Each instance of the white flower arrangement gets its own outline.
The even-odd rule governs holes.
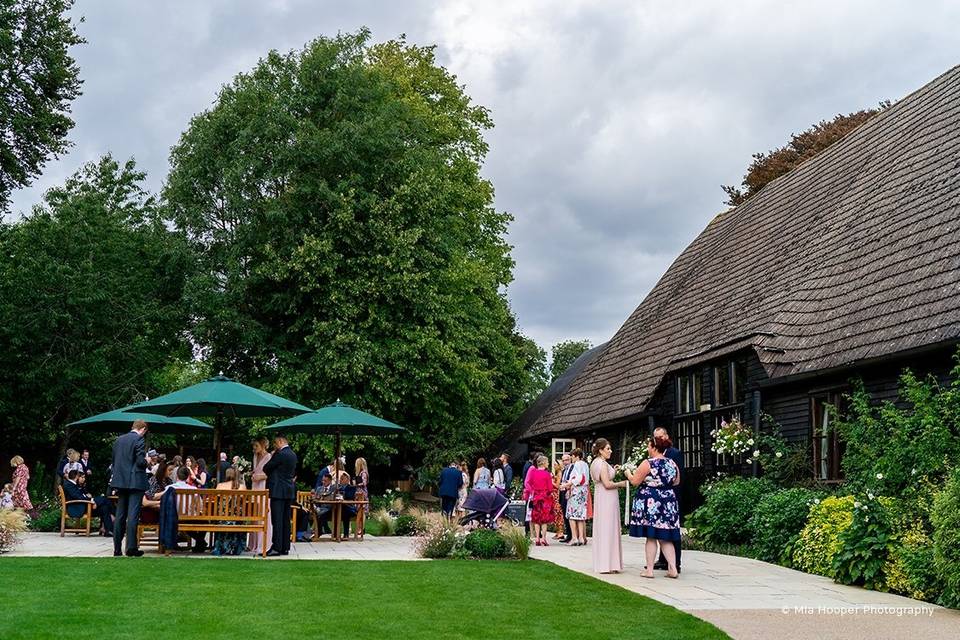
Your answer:
[[[782,458],[784,452],[778,451],[775,453],[775,457],[778,458]]]
[[[876,479],[878,480],[882,480],[884,476],[883,475],[882,473],[877,473],[876,475]]]
[[[730,422],[723,420],[718,428],[711,431],[713,442],[711,449],[716,453],[725,454],[742,454],[747,452],[754,444],[751,430],[747,427],[737,418],[733,418]]]

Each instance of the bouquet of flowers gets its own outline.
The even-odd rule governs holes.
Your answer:
[[[713,439],[713,444],[711,448],[714,452],[722,454],[742,454],[747,452],[755,443],[752,432],[749,428],[742,424],[738,418],[733,418],[730,422],[722,421],[719,427],[710,432]]]

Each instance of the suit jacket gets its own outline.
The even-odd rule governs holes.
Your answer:
[[[91,501],[93,499],[88,495],[75,483],[66,479],[62,484],[66,501],[79,500]],[[86,505],[80,504],[70,504],[65,506],[67,513],[71,518],[76,518],[84,516],[86,512]]]
[[[147,477],[146,472],[147,462],[145,458],[145,444],[143,436],[132,430],[120,437],[114,442],[112,460],[112,476],[110,484],[111,488],[146,491],[147,487]]]
[[[459,468],[448,466],[441,471],[438,492],[441,497],[457,497],[459,490],[463,483],[463,476]]]
[[[298,459],[291,447],[287,446],[274,452],[263,468],[263,472],[267,474],[266,487],[269,492],[270,498],[277,499],[287,499],[294,500],[296,493],[294,480]]]
[[[664,456],[674,462],[680,472],[680,484],[676,485],[677,490],[682,484],[684,480],[684,468],[683,455],[681,451],[675,447],[668,447],[664,453]]]

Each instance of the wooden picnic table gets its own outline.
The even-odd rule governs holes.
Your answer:
[[[369,503],[364,500],[331,499],[327,498],[321,499],[311,495],[310,502],[311,506],[322,505],[330,505],[332,513],[332,539],[337,542],[342,542],[341,530],[342,512],[343,505],[354,505],[358,507],[357,510],[354,539],[363,541],[364,510],[362,507]],[[319,539],[319,526],[314,530],[313,540]]]

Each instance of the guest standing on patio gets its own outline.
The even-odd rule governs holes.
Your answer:
[[[441,499],[441,506],[443,514],[448,520],[452,518],[460,487],[462,486],[463,482],[462,474],[456,461],[451,461],[450,464],[441,471],[438,484],[438,493]]]
[[[487,468],[485,459],[481,457],[477,461],[477,466],[474,473],[473,482],[475,489],[487,489],[491,487],[491,474],[489,469]]]
[[[266,484],[270,497],[270,514],[273,528],[272,533],[272,545],[267,555],[272,556],[288,555],[290,547],[291,506],[296,494],[294,479],[297,465],[297,456],[289,446],[286,437],[277,434],[274,438],[274,451],[270,459],[264,464],[263,471],[267,476]]]
[[[148,424],[142,420],[135,420],[130,431],[119,437],[113,445],[111,488],[115,489],[118,496],[114,524],[114,556],[122,555],[121,545],[126,534],[126,556],[141,557],[144,553],[137,548],[137,529],[143,497],[147,486],[147,477],[145,471],[148,463],[145,447],[144,437],[148,430]]]
[[[572,462],[567,482],[563,483],[560,488],[567,491],[567,508],[566,515],[570,523],[572,539],[571,546],[581,546],[586,544],[586,521],[589,517],[589,468],[583,460],[583,451],[577,447],[571,453]]]
[[[592,448],[594,457],[590,469],[592,479],[595,485],[593,523],[593,568],[596,573],[610,573],[622,571],[623,567],[621,539],[621,525],[620,502],[618,489],[627,486],[627,480],[616,482],[612,481],[617,469],[611,466],[608,461],[612,454],[612,448],[608,440],[599,437]]]
[[[668,577],[676,578],[678,574],[676,563],[675,549],[680,543],[679,511],[674,488],[680,481],[680,474],[676,464],[662,454],[673,444],[666,436],[654,436],[648,443],[648,459],[642,462],[635,472],[627,475],[629,481],[635,486],[643,483],[643,487],[636,496],[631,513],[629,534],[633,537],[645,537],[646,577],[653,578],[654,565],[657,555],[658,541],[668,564]]]
[[[355,462],[355,471],[354,484],[356,488],[355,499],[358,500],[368,501],[369,493],[368,489],[369,481],[369,474],[366,461],[364,457],[358,457]],[[369,504],[362,506],[365,514],[369,512]]]
[[[553,482],[551,474],[547,468],[549,463],[546,456],[540,455],[535,461],[533,466],[526,475],[524,486],[523,498],[530,505],[532,529],[536,546],[549,546],[546,537],[547,525],[554,521],[553,504]]]
[[[674,462],[677,466],[681,480],[674,487],[674,492],[677,502],[678,523],[681,528],[683,524],[683,520],[681,500],[682,486],[682,479],[684,475],[684,469],[683,452],[674,446],[669,446],[664,452],[664,457]],[[666,570],[670,567],[663,552],[663,546],[661,545],[659,557],[653,569]],[[674,548],[676,556],[676,568],[678,573],[682,570],[681,549],[682,544],[674,544]],[[654,431],[654,436],[669,439],[669,434],[665,428],[661,427],[657,427]]]
[[[22,509],[29,514],[35,514],[35,512],[28,493],[28,484],[30,476],[29,469],[21,456],[17,455],[11,459],[10,464],[14,468],[12,485],[13,485],[12,497],[14,508]]]
[[[271,455],[268,450],[268,441],[266,437],[260,437],[252,441],[253,455],[253,463],[251,479],[253,490],[262,490],[266,489],[267,476],[263,469],[267,462],[271,459]],[[262,547],[263,540],[260,533],[250,533],[248,539],[248,549],[257,553]],[[272,520],[268,515],[266,540],[272,542],[272,535],[273,527]]]

